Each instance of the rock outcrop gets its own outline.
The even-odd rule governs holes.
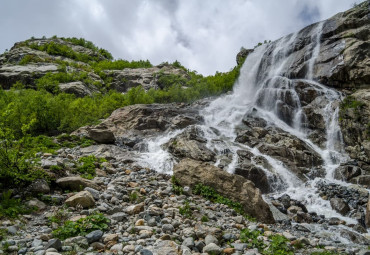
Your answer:
[[[138,104],[129,106],[115,110],[109,117],[100,124],[92,127],[86,127],[76,131],[74,134],[79,135],[85,135],[98,142],[104,142],[113,143],[113,136],[115,137],[115,141],[123,145],[131,148],[143,141],[144,137],[147,137],[162,133],[166,131],[185,128],[185,127],[193,124],[202,123],[202,118],[198,115],[198,111],[196,108],[183,104],[162,104],[142,105]]]
[[[261,192],[256,188],[252,182],[238,175],[232,175],[210,164],[190,159],[184,159],[174,167],[174,175],[179,181],[180,185],[193,187],[199,183],[213,188],[220,194],[242,204],[244,211],[254,217],[263,222],[270,223],[274,222],[272,214],[267,203],[262,199]]]

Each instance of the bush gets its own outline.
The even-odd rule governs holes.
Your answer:
[[[106,160],[101,158],[97,158],[93,155],[91,155],[89,156],[81,157],[79,160],[80,164],[81,163],[83,164],[77,168],[77,170],[81,175],[81,177],[88,179],[92,179],[95,177],[96,173],[95,169],[100,167],[100,163],[105,162],[106,162]]]
[[[104,230],[108,229],[108,225],[110,221],[104,215],[100,213],[97,213],[90,215],[85,218],[80,219],[75,222],[71,221],[65,221],[63,225],[56,229],[52,232],[53,236],[62,240],[66,239],[70,237],[79,236],[84,236],[89,233],[95,230],[100,230],[104,231]]]
[[[11,198],[12,194],[12,193],[11,189],[2,193],[0,203],[0,219],[3,218],[17,218],[21,214],[29,213],[31,211],[30,209],[25,207],[25,206],[20,200],[20,199]]]
[[[179,208],[179,213],[185,217],[187,218],[191,218],[192,216],[192,210],[191,208],[188,200],[185,200],[184,204],[183,206]]]

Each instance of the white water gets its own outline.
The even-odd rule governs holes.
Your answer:
[[[340,182],[333,179],[333,172],[340,164],[348,160],[343,148],[343,143],[338,121],[338,107],[341,96],[338,92],[323,85],[314,80],[315,61],[320,51],[320,41],[323,24],[322,22],[315,25],[311,32],[311,51],[306,55],[311,57],[306,60],[306,74],[300,79],[290,79],[293,75],[290,71],[292,65],[295,61],[293,52],[300,34],[296,33],[284,37],[273,43],[256,48],[247,58],[241,70],[240,76],[234,87],[233,93],[220,97],[212,102],[201,112],[206,123],[200,126],[207,141],[207,147],[216,152],[228,151],[232,156],[231,162],[224,169],[232,174],[238,162],[237,150],[249,150],[256,156],[262,156],[273,167],[272,171],[267,169],[252,160],[252,163],[261,168],[269,178],[274,175],[279,177],[275,183],[269,183],[277,193],[276,197],[286,193],[292,198],[304,202],[308,210],[327,217],[337,217],[344,220],[348,223],[356,223],[355,220],[342,216],[331,209],[329,201],[321,199],[314,185],[322,178],[317,178],[313,180],[302,181],[280,161],[262,153],[256,148],[252,148],[246,145],[235,142],[237,136],[236,129],[242,122],[243,117],[256,115],[266,121],[270,125],[281,129],[296,137],[304,142],[321,156],[324,162],[323,167],[325,171],[325,179],[331,182]],[[310,131],[304,125],[305,116],[302,110],[301,102],[295,88],[295,83],[300,81],[308,84],[318,92],[326,103],[321,110],[324,118],[326,130],[326,147],[321,148],[308,138]],[[170,154],[162,149],[160,146],[183,131],[179,130],[148,142],[149,152],[143,154],[143,161],[149,166],[160,172],[171,173],[174,159]],[[220,165],[220,160],[217,160],[216,165]],[[214,132],[215,128],[219,132]],[[285,108],[281,107],[282,103]]]

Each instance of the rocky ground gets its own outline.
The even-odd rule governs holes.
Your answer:
[[[285,237],[294,254],[309,254],[326,250],[348,254],[367,254],[365,245],[369,242],[365,238],[346,228],[342,229],[344,235],[350,236],[352,241],[350,245],[337,241],[332,241],[327,233],[316,231],[306,223],[293,223],[289,218],[274,224],[265,224],[248,220],[225,205],[211,202],[200,196],[192,194],[192,189],[185,186],[183,194],[175,194],[170,176],[159,173],[131,162],[113,159],[115,152],[122,150],[113,145],[96,145],[86,148],[60,149],[57,155],[44,154],[41,162],[46,169],[56,165],[72,165],[75,159],[84,155],[93,149],[100,156],[111,159],[101,164],[96,170],[98,175],[92,181],[76,176],[62,177],[50,186],[43,182],[35,183],[28,191],[40,194],[27,203],[38,208],[34,213],[25,215],[14,221],[7,220],[1,222],[1,228],[7,232],[1,243],[1,254],[88,254],[259,254],[264,251],[253,248],[253,242],[262,242],[267,250],[273,241],[268,238],[277,234]],[[60,229],[66,219],[77,223],[82,218],[89,217],[97,212],[102,213],[109,221],[108,228],[64,239],[55,237],[55,230]],[[254,238],[242,239],[241,229],[260,230],[260,235]],[[293,202],[297,208],[302,205],[283,196],[279,202],[288,206],[288,211],[292,211]],[[331,232],[332,223],[324,220],[320,222]],[[339,222],[332,224],[343,224]]]

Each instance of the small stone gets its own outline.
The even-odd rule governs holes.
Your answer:
[[[144,219],[140,219],[135,222],[135,226],[143,226],[145,223]]]
[[[235,252],[235,248],[225,248],[223,251],[224,254],[233,254]]]
[[[138,203],[140,204],[132,205],[130,206],[125,209],[125,212],[131,215],[140,213],[140,212],[144,211],[144,203]]]
[[[93,242],[95,243],[90,244],[90,248],[91,247],[95,250],[101,250],[105,249],[105,245],[103,243],[97,242]]]
[[[123,244],[121,243],[113,245],[110,249],[111,251],[120,252],[121,252],[123,248]]]
[[[87,239],[88,243],[91,243],[99,241],[100,239],[103,235],[103,231],[99,230],[96,230],[91,232],[85,236]]]
[[[116,213],[110,216],[111,218],[112,219],[118,222],[120,222],[124,220],[125,219],[127,219],[127,214],[123,212],[120,212]]]
[[[165,233],[170,233],[174,232],[174,227],[170,224],[164,224],[162,227],[162,231]]]
[[[223,239],[227,241],[237,240],[237,238],[234,234],[226,233],[223,235]]]
[[[37,247],[42,245],[43,243],[43,241],[39,239],[34,239],[32,243],[31,244],[32,247]]]
[[[195,243],[195,247],[200,251],[204,250],[202,249],[207,245],[202,241],[196,241]]]
[[[27,252],[27,248],[21,248],[18,252],[18,254],[26,254]]]
[[[135,250],[135,246],[133,245],[127,245],[125,246],[124,246],[122,250],[124,253],[128,253],[136,251]]]
[[[222,251],[222,250],[219,246],[214,243],[210,243],[204,247],[203,250],[204,253],[212,254],[216,255],[221,253]]]
[[[12,252],[14,252],[19,250],[18,246],[14,245],[10,246],[7,248],[7,251]]]
[[[212,235],[207,235],[205,238],[205,244],[207,245],[211,243],[218,244],[218,239]]]
[[[50,248],[53,248],[57,250],[61,250],[62,244],[61,240],[60,240],[56,238],[54,239],[49,240],[45,247],[45,251],[46,250]]]
[[[146,249],[142,249],[140,252],[140,255],[153,255],[153,254],[150,250]]]
[[[297,238],[288,232],[283,232],[282,235],[289,240],[292,241],[296,239]]]
[[[195,246],[194,239],[192,237],[188,237],[187,239],[186,237],[182,243],[182,245],[187,247],[190,248],[194,247]]]
[[[118,234],[109,234],[105,236],[103,241],[105,244],[109,242],[116,241],[118,241]]]
[[[93,196],[95,200],[99,200],[100,195],[99,191],[90,187],[85,187],[85,189],[83,190],[90,192],[92,196]]]
[[[8,234],[13,235],[15,235],[17,232],[17,228],[14,226],[10,226],[6,228],[8,229],[7,230]]]
[[[248,247],[246,243],[232,243],[232,245],[235,249],[235,250],[239,251],[243,251],[244,250]]]

